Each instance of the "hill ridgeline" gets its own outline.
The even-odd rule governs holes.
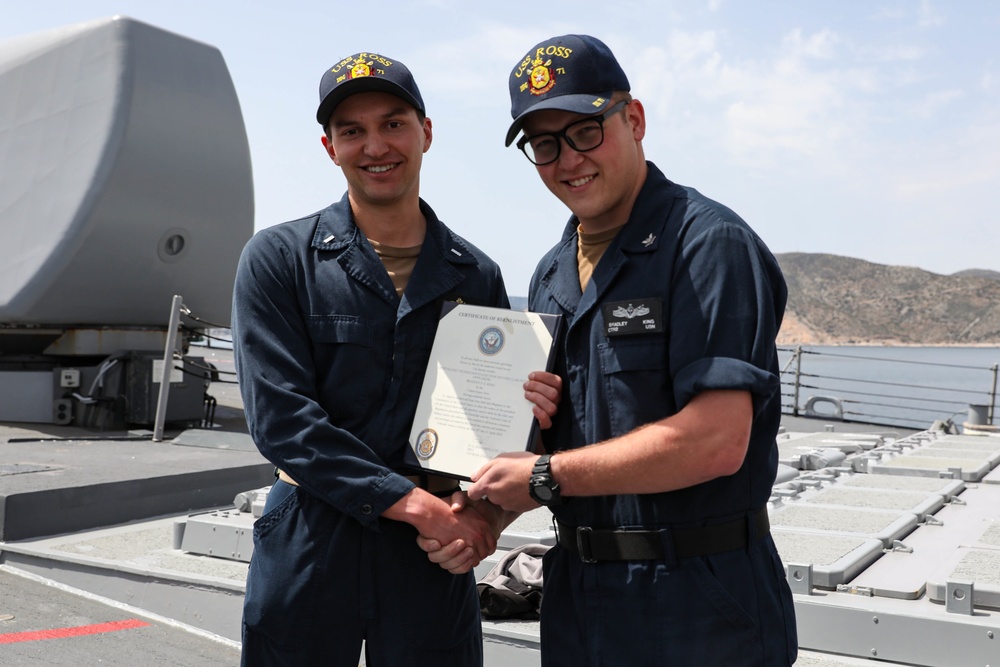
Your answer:
[[[942,275],[911,267],[883,265],[837,255],[806,253],[775,254],[788,284],[789,297],[784,321],[778,337],[779,344],[816,344],[1000,345],[1000,272],[978,269],[965,270],[951,275]]]

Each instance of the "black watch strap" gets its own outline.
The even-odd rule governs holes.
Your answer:
[[[529,494],[535,501],[544,506],[552,506],[562,504],[562,499],[559,486],[553,477],[551,471],[551,455],[546,454],[540,456],[534,464],[529,482]]]

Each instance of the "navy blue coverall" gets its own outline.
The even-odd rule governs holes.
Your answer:
[[[296,487],[277,481],[254,528],[254,551],[248,577],[244,609],[243,664],[357,666],[361,643],[365,639],[369,665],[478,665],[483,662],[480,614],[473,575],[453,576],[430,562],[416,544],[416,530],[408,524],[379,518],[381,513],[415,487],[405,475],[407,461],[415,461],[408,445],[408,435],[443,300],[509,308],[501,271],[485,254],[447,229],[423,201],[420,208],[427,221],[425,241],[401,299],[380,259],[353,222],[347,195],[339,202],[312,216],[259,231],[247,244],[240,259],[234,291],[233,330],[236,365],[250,432],[262,455],[300,484]]]
[[[760,239],[734,212],[692,189],[675,185],[649,162],[649,174],[628,221],[604,253],[582,295],[578,279],[576,219],[571,219],[560,242],[541,259],[530,285],[529,310],[563,314],[566,332],[557,355],[557,371],[564,379],[563,397],[553,428],[543,433],[548,452],[577,448],[609,439],[678,413],[695,395],[708,390],[747,390],[753,395],[753,423],[746,459],[737,474],[666,493],[573,498],[552,509],[560,523],[573,527],[655,529],[713,525],[745,518],[752,533],[752,516],[767,503],[776,472],[780,398],[775,340],[786,302],[786,286],[776,261]],[[797,642],[792,598],[770,534],[760,539],[752,534],[749,547],[706,556],[676,558],[666,536],[664,560],[583,562],[580,556],[559,545],[545,554],[541,630],[543,666],[776,666],[794,663]],[[644,310],[648,326],[626,327],[622,336],[615,326]]]

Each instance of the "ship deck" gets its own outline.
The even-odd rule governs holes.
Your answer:
[[[235,509],[236,496],[271,484],[272,470],[248,437],[236,385],[214,382],[209,392],[218,400],[213,429],[168,430],[162,442],[153,442],[148,431],[96,433],[73,427],[0,423],[0,637],[0,664],[164,664],[192,666],[238,664],[240,615],[251,540],[252,513]],[[794,592],[802,647],[798,666],[843,667],[873,663],[920,665],[988,664],[988,656],[1000,655],[1000,547],[1000,471],[1000,438],[947,435],[786,417],[778,446],[782,467],[768,511]],[[530,621],[485,621],[486,665],[539,665],[537,623]],[[504,551],[529,542],[554,543],[548,512],[540,509],[522,516],[502,537],[500,552],[476,571],[483,577]],[[222,371],[232,371],[232,351],[206,347],[204,357]]]

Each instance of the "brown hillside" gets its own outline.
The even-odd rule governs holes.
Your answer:
[[[980,277],[994,272],[972,270],[949,276],[936,274],[912,267],[890,266],[829,254],[787,253],[776,255],[788,285],[789,295],[785,320],[778,338],[780,344],[942,344],[965,345],[1000,344],[1000,282],[992,276]]]

